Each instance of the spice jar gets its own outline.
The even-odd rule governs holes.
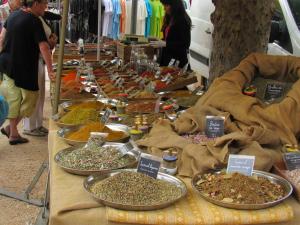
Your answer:
[[[139,130],[135,129],[131,129],[129,133],[130,133],[130,137],[135,141],[141,139],[143,136],[143,132]]]
[[[143,115],[142,118],[142,123],[140,127],[139,126],[139,130],[143,132],[144,134],[148,133],[149,129],[148,119],[147,115]]]
[[[142,124],[142,119],[141,115],[136,115],[138,116],[135,116],[134,122],[134,126],[137,131],[139,128]]]
[[[117,112],[117,114],[125,114],[125,109],[126,107],[124,102],[119,101],[116,106]]]
[[[163,153],[166,153],[163,156],[163,161],[161,169],[162,172],[171,175],[175,175],[177,172],[177,152],[173,152],[170,150]]]

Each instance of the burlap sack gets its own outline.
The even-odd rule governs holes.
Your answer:
[[[179,162],[179,175],[191,176],[198,172],[204,172],[210,169],[226,165],[229,154],[243,154],[256,156],[255,168],[261,170],[269,170],[275,160],[279,160],[280,156],[278,149],[281,149],[281,144],[297,144],[300,131],[300,82],[298,79],[300,75],[300,60],[298,57],[286,56],[270,56],[262,54],[252,54],[242,61],[239,66],[230,71],[214,81],[206,94],[197,102],[195,106],[189,109],[184,113],[172,124],[166,121],[161,121],[155,124],[148,137],[142,140],[138,141],[138,145],[146,146],[158,153],[158,149],[162,150],[171,147],[182,149]],[[243,95],[242,92],[245,84],[250,82],[257,74],[267,78],[282,81],[295,82],[292,88],[281,102],[272,105],[266,106],[260,101],[253,97]],[[197,131],[204,131],[205,127],[205,117],[209,115],[225,116],[225,135],[213,142],[202,144],[193,144],[179,136],[178,134],[189,133],[193,133]]]

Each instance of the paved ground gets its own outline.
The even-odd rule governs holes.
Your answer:
[[[30,183],[44,160],[48,160],[47,137],[37,137],[25,136],[30,139],[30,143],[13,146],[9,145],[7,138],[0,133],[0,188],[13,192],[20,193],[24,191]],[[0,225],[29,225],[34,224],[36,218],[41,208],[32,205],[5,197],[0,195]],[[41,199],[44,195],[46,180],[46,172],[44,172],[41,178],[30,196],[32,199]],[[46,97],[45,114],[43,118],[48,118],[51,112],[49,94]],[[48,127],[48,119],[45,119],[44,125]]]

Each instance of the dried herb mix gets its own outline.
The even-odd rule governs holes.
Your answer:
[[[152,178],[148,176],[141,173],[133,172],[122,172],[97,183],[92,186],[91,191],[98,197],[104,200],[115,203],[120,204],[140,206],[145,205],[151,205],[163,203],[171,201],[176,199],[180,197],[182,193],[180,188],[174,184],[161,180]]]
[[[275,201],[280,199],[284,196],[285,192],[282,186],[278,184],[271,183],[268,179],[254,175],[250,177],[238,173],[228,174],[223,173],[219,174],[213,174],[209,173],[203,175],[196,183],[197,189],[205,195],[215,200],[222,201],[227,203],[246,204],[261,204]]]
[[[128,154],[123,156],[123,154],[115,147],[110,146],[102,147],[97,147],[91,148],[80,148],[70,152],[69,154],[62,155],[61,162],[64,167],[81,170],[98,170],[115,169],[124,167],[132,163],[136,160],[134,156]]]

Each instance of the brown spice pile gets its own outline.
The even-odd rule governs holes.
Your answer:
[[[229,203],[246,204],[261,204],[275,201],[280,199],[284,196],[285,192],[282,186],[278,184],[271,183],[268,179],[254,175],[250,177],[239,173],[227,174],[223,173],[219,174],[213,174],[209,173],[201,176],[199,180],[195,183],[198,190],[206,195],[211,198],[215,200],[221,201]]]

